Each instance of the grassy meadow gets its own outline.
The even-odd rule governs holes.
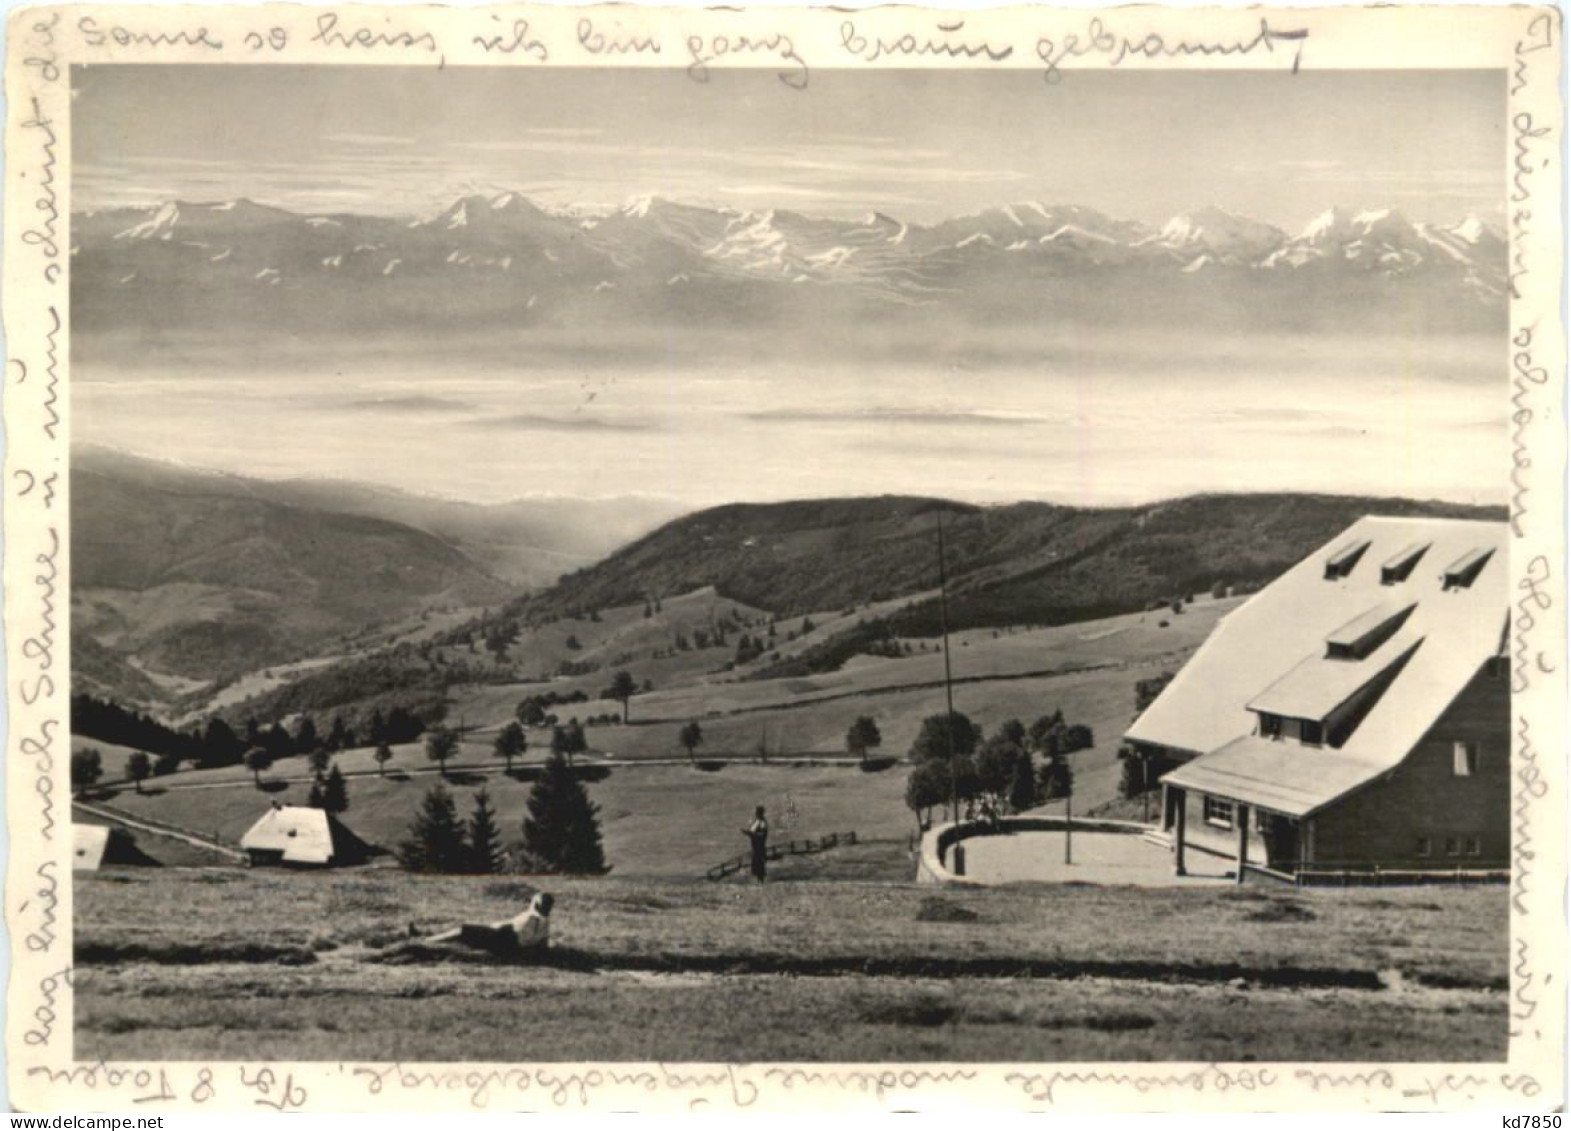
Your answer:
[[[769,808],[776,840],[855,831],[863,841],[898,841],[902,851],[916,824],[903,802],[905,775],[901,767],[866,773],[854,766],[767,766],[732,764],[711,772],[683,765],[597,768],[590,771],[589,795],[599,808],[606,855],[615,875],[701,877],[708,868],[747,850],[740,830],[759,803]],[[200,788],[117,792],[106,804],[129,817],[154,818],[234,845],[273,800],[304,805],[310,785],[297,781],[277,790],[257,791],[247,780],[237,784]],[[436,774],[394,775],[349,778],[350,809],[342,819],[356,834],[374,844],[393,849],[404,836],[427,789],[439,779]],[[475,791],[486,788],[506,839],[519,840],[533,774],[452,770],[446,780],[462,816],[467,818]],[[910,879],[914,867],[903,853],[891,878]],[[157,859],[159,846],[149,843],[145,849]]]
[[[943,710],[942,657],[918,650],[900,659],[861,655],[831,674],[760,681],[723,668],[727,651],[713,648],[639,662],[657,689],[634,699],[632,725],[590,727],[580,770],[600,814],[609,877],[548,881],[558,900],[549,959],[510,965],[410,939],[456,923],[511,917],[541,882],[518,877],[422,877],[401,873],[388,858],[354,872],[306,873],[214,866],[214,854],[142,831],[137,845],[167,868],[116,868],[75,877],[77,1057],[487,1061],[640,1060],[1498,1060],[1506,1050],[1506,909],[1503,889],[1296,891],[1271,887],[1142,889],[1072,884],[940,889],[915,885],[903,758],[923,717]],[[1093,729],[1096,745],[1075,755],[1077,813],[1116,798],[1119,738],[1133,715],[1135,681],[1175,668],[1237,601],[1201,599],[1177,616],[1165,610],[1053,628],[967,631],[954,636],[955,706],[987,729],[1059,710]],[[529,752],[509,774],[493,759],[491,739],[526,694],[604,687],[618,658],[728,613],[756,615],[706,591],[668,600],[648,619],[635,607],[557,623],[517,645],[520,671],[562,659],[568,635],[607,666],[589,677],[456,687],[448,719],[468,732],[446,775],[462,816],[484,786],[506,840],[517,840],[549,730],[531,730]],[[256,784],[245,767],[183,771],[133,787],[120,778],[129,749],[77,739],[102,751],[107,775],[88,803],[235,844],[271,801],[305,804],[310,774],[305,758],[282,759]],[[393,849],[438,773],[418,742],[399,746],[384,775],[366,747],[336,754],[351,800],[343,821],[366,841]],[[702,880],[708,868],[745,851],[741,828],[757,804],[769,808],[775,841],[856,831],[858,844],[772,864],[770,885]],[[877,721],[884,744],[868,769],[845,757],[845,730],[862,714]],[[863,615],[826,612],[783,656]],[[697,764],[688,764],[675,733],[691,717],[705,729]],[[564,718],[620,710],[620,704],[596,701],[555,708]]]
[[[867,840],[905,840],[915,825],[903,802],[905,770],[899,763],[871,772],[845,762],[844,735],[857,716],[870,715],[882,731],[881,760],[904,758],[922,718],[944,710],[941,656],[920,652],[899,659],[865,656],[840,671],[810,678],[745,681],[730,673],[634,697],[631,725],[588,727],[591,798],[600,806],[608,859],[618,874],[692,876],[743,850],[738,830],[757,803],[769,807],[778,836],[854,831]],[[1083,811],[1117,797],[1119,738],[1133,715],[1134,681],[1175,668],[1237,601],[1202,598],[1182,614],[1144,613],[1055,628],[956,634],[953,659],[956,707],[990,731],[1009,717],[1027,721],[1061,708],[1070,721],[1091,726],[1096,744],[1076,754],[1076,803]],[[123,780],[128,748],[77,738],[103,753],[105,779],[90,797],[123,812],[235,843],[270,801],[304,805],[310,786],[310,768],[302,757],[282,759],[262,775],[262,789],[243,765],[181,772],[147,781],[140,793]],[[464,813],[475,789],[486,787],[506,835],[518,836],[532,771],[549,750],[549,728],[529,731],[530,748],[511,777],[496,762],[491,740],[522,697],[548,687],[561,691],[572,682],[463,687],[448,716],[469,728],[446,778]],[[384,775],[367,747],[339,752],[335,763],[348,776],[351,807],[344,820],[362,838],[391,849],[403,837],[422,795],[437,778],[420,742],[398,745]],[[664,618],[696,624],[735,608],[708,591],[665,602],[661,612],[646,620],[636,608],[607,610],[598,622],[565,622],[549,629],[564,639],[578,630],[586,649],[609,651],[612,642],[652,631],[648,622]],[[628,766],[620,762],[687,762],[676,735],[687,718],[699,718],[705,734],[697,765]],[[565,718],[620,710],[619,703],[593,701],[556,708]],[[837,759],[840,764],[792,765],[784,758]],[[669,661],[692,666],[695,652]],[[910,877],[904,862],[894,878]]]
[[[521,878],[424,879],[393,872],[314,874],[217,869],[197,873],[137,871],[81,877],[77,886],[77,1058],[291,1058],[347,1060],[1075,1060],[1498,1059],[1505,1053],[1506,915],[1503,889],[1303,892],[1257,888],[1160,891],[1083,887],[936,890],[908,884],[802,878],[766,885],[554,879],[553,952],[544,963],[505,965],[407,939],[411,923],[421,931],[512,914],[533,889]]]

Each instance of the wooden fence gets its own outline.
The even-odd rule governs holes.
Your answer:
[[[815,854],[830,850],[841,845],[851,846],[857,844],[857,834],[853,830],[843,833],[832,833],[817,839],[794,840],[769,846],[766,853],[766,860],[775,861],[790,856]],[[706,873],[707,879],[716,882],[749,867],[751,862],[751,853],[744,853],[711,868]]]
[[[1367,887],[1421,885],[1483,885],[1508,883],[1511,875],[1509,869],[1445,869],[1423,870],[1349,869],[1345,870],[1312,869],[1298,871],[1292,878],[1299,886]]]

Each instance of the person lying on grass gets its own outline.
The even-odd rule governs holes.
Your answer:
[[[445,943],[452,942],[497,954],[513,954],[545,951],[549,944],[549,918],[554,901],[550,893],[540,892],[534,895],[527,910],[514,918],[489,924],[466,924],[423,938],[424,943]],[[410,937],[419,937],[417,928],[411,923]]]

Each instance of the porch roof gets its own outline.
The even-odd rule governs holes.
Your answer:
[[[1388,767],[1326,748],[1316,748],[1254,736],[1245,736],[1198,760],[1179,767],[1164,776],[1164,783],[1256,806],[1289,816],[1300,817],[1311,813],[1381,773]]]

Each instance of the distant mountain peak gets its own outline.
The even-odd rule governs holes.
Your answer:
[[[1298,239],[1311,244],[1324,243],[1343,236],[1351,229],[1352,215],[1350,210],[1337,204],[1312,218],[1299,235]]]
[[[715,300],[709,282],[761,288],[738,306],[768,319],[806,304],[773,288],[792,281],[854,288],[879,308],[965,306],[979,286],[1018,297],[1022,310],[1086,305],[1047,297],[1094,276],[1105,287],[1171,288],[1175,303],[1200,292],[1181,281],[1204,271],[1213,298],[1229,287],[1249,288],[1248,273],[1265,270],[1282,286],[1303,267],[1302,286],[1322,286],[1327,271],[1344,271],[1362,281],[1408,279],[1442,320],[1459,304],[1466,314],[1504,309],[1504,236],[1475,214],[1450,225],[1412,224],[1395,209],[1334,207],[1314,218],[1298,235],[1211,204],[1174,215],[1157,230],[1080,205],[1031,200],[996,205],[970,215],[913,225],[875,209],[858,218],[813,216],[778,208],[740,211],[645,194],[613,207],[544,209],[522,192],[487,192],[460,196],[436,213],[410,220],[335,212],[329,217],[290,213],[246,200],[134,208],[78,217],[76,272],[109,288],[134,284],[156,307],[160,285],[174,288],[166,308],[174,318],[244,282],[265,321],[278,301],[254,298],[261,271],[298,312],[329,308],[339,300],[299,302],[302,287],[366,287],[370,303],[380,286],[433,287],[430,309],[479,320],[512,311],[535,310],[534,319],[563,318],[582,294],[619,292],[600,302],[646,318],[662,318],[673,286],[691,283],[693,317]],[[1372,294],[1376,306],[1396,294]],[[1146,309],[1171,307],[1165,298]]]
[[[179,205],[172,201],[159,206],[150,218],[134,225],[116,234],[115,239],[143,240],[157,238],[168,238],[180,219]]]

